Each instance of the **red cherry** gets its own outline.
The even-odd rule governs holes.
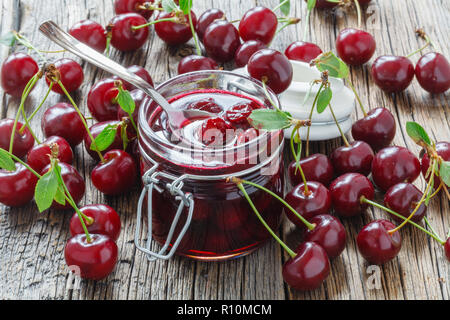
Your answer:
[[[35,188],[37,181],[37,177],[24,166],[19,163],[15,163],[16,170],[11,172],[4,169],[0,169],[0,203],[12,207],[19,207],[29,203],[33,199]]]
[[[121,229],[121,225],[120,218],[118,214],[114,209],[107,205],[99,204],[92,204],[80,208],[80,211],[85,215],[89,217],[95,219],[93,223],[89,225],[84,221],[87,227],[89,233],[100,234],[108,236],[116,242],[120,234]],[[70,231],[72,236],[79,234],[84,234],[84,231],[77,213],[74,213],[70,221]]]
[[[445,161],[450,161],[450,143],[448,142],[437,142],[436,145],[436,151],[439,156]],[[427,182],[428,182],[431,175],[431,174],[427,177],[426,177],[430,164],[430,160],[428,154],[427,155],[426,152],[421,161],[421,170],[423,175]],[[434,187],[436,190],[439,186],[441,182],[440,178],[438,176],[434,175]],[[449,188],[448,186],[447,189]]]
[[[262,49],[252,55],[248,63],[248,73],[254,78],[261,81],[266,80],[266,84],[277,94],[278,94],[286,90],[292,82],[293,74],[293,69],[291,64],[284,54],[272,49]]]
[[[218,65],[217,64],[213,59],[206,57],[195,55],[190,55],[185,57],[179,62],[178,67],[178,74],[183,74],[188,72],[204,70],[214,70],[218,69]]]
[[[68,142],[63,138],[56,136],[51,136],[44,141],[40,144],[35,146],[28,152],[27,157],[27,162],[35,171],[39,172],[51,162],[49,156],[51,153],[50,145],[55,144],[58,146],[58,159],[62,162],[66,163],[71,164],[73,160],[73,153],[71,148]]]
[[[208,26],[205,32],[203,39],[204,46],[208,56],[215,60],[219,62],[227,62],[233,59],[236,51],[240,45],[240,41],[239,34],[238,30],[234,26],[234,25],[224,20],[216,20]]]
[[[70,34],[81,42],[82,42],[96,50],[100,52],[104,52],[106,48],[107,41],[106,36],[106,32],[102,25],[96,22],[89,20],[83,20],[73,25],[69,32]]]
[[[444,245],[445,254],[446,256],[448,261],[450,261],[450,238],[448,238]]]
[[[316,3],[315,8],[320,9],[327,9],[335,7],[340,3],[334,2],[329,2],[326,0],[317,0]],[[309,0],[305,0],[306,3]]]
[[[144,80],[152,86],[154,86],[152,78],[148,71],[144,68],[138,65],[133,65],[129,67],[128,66],[127,70],[135,74]],[[122,83],[125,90],[131,91],[137,89],[135,86],[115,76],[111,78],[116,80],[119,79]]]
[[[147,23],[146,19],[140,15],[135,13],[127,13],[125,14],[121,14],[116,16],[110,21],[109,26],[111,26],[111,45],[115,48],[121,51],[131,51],[136,50],[142,47],[147,40],[149,35],[149,27],[145,27],[135,30],[131,28],[134,26],[138,26],[143,25]]]
[[[61,169],[61,175],[65,184],[75,203],[78,204],[84,195],[85,191],[85,183],[83,179],[76,169],[71,165],[60,161],[59,165]],[[58,210],[65,210],[73,208],[67,201],[64,206],[54,201],[51,208]],[[42,169],[40,173],[42,175],[46,174],[50,169],[50,165],[48,165]]]
[[[358,249],[362,256],[369,262],[373,264],[382,264],[391,260],[396,257],[401,248],[402,240],[400,235],[397,231],[391,235],[387,231],[394,229],[395,225],[386,220],[376,220],[364,226],[357,236],[357,243]]]
[[[356,173],[360,173],[366,176],[370,174],[371,170],[372,161],[374,157],[374,153],[371,147],[366,143],[362,141],[355,141],[350,143],[350,146],[344,146],[337,148],[331,153],[330,158],[336,173],[339,175],[352,172]]]
[[[139,9],[139,6],[143,6],[147,3],[152,4],[154,4],[154,0],[115,0],[114,5],[115,13],[119,15],[119,14],[130,13],[137,13],[141,15],[146,19],[148,20],[152,15],[153,14],[153,10],[151,10]]]
[[[389,188],[384,197],[384,204],[389,208],[398,213],[406,218],[409,217],[424,194],[416,187],[412,184],[408,183],[399,183]],[[423,203],[411,219],[414,222],[420,222],[426,214],[427,210],[427,206],[426,207]],[[403,222],[404,220],[393,215],[392,214],[392,218],[399,222]]]
[[[374,196],[374,188],[371,182],[364,175],[357,173],[347,173],[336,178],[331,184],[329,189],[331,196],[334,209],[337,214],[343,217],[350,217],[355,216],[363,212],[368,206],[367,204],[361,202],[361,198],[364,197],[369,200],[373,200]]]
[[[267,48],[267,45],[262,42],[258,40],[250,40],[241,44],[236,51],[235,54],[234,60],[237,67],[244,67],[248,62],[251,56],[256,52],[262,49]]]
[[[136,89],[132,91],[131,90],[130,94],[132,98],[135,103],[135,109],[133,113],[133,121],[134,119],[136,126],[138,123],[138,117],[140,106],[142,102],[146,96],[144,92],[138,89]],[[121,121],[124,117],[129,117],[128,113],[126,113],[123,109],[119,107],[118,109],[117,116],[117,120]]]
[[[116,244],[112,239],[105,235],[91,234],[91,242],[88,242],[85,234],[78,234],[68,240],[65,249],[65,257],[66,263],[73,272],[80,272],[80,277],[86,279],[99,280],[108,276],[112,271],[117,263],[118,253],[118,249]]]
[[[99,121],[103,121],[112,120],[116,119],[119,106],[116,100],[119,91],[115,85],[115,79],[109,78],[96,82],[90,90],[88,94],[87,103],[90,112],[95,119]]]
[[[205,120],[201,128],[201,134],[200,134],[202,141],[205,145],[222,145],[226,143],[230,138],[230,130],[234,130],[233,129],[230,124],[223,119],[219,117],[211,118]]]
[[[99,163],[93,170],[91,174],[92,181],[94,185],[98,190],[107,195],[117,195],[129,192],[136,183],[137,179],[137,167],[132,157],[124,151],[120,150],[111,150],[104,154],[105,163]]]
[[[27,153],[34,145],[35,141],[28,128],[24,129],[23,133],[20,133],[20,129],[24,126],[21,122],[17,122],[16,128],[13,141],[13,148],[12,153],[19,158],[23,158]],[[11,137],[14,124],[14,119],[5,118],[0,120],[0,148],[5,150],[9,150]]]
[[[39,67],[35,60],[31,57],[23,53],[14,53],[9,56],[6,59],[3,63],[1,69],[1,85],[4,91],[8,94],[14,97],[21,97],[24,90],[27,84],[34,75],[39,71]]]
[[[248,124],[248,118],[254,109],[254,108],[252,103],[238,103],[227,110],[225,116],[228,121],[233,124]]]
[[[300,244],[296,251],[297,256],[288,260],[283,267],[282,273],[284,281],[291,287],[297,290],[312,290],[318,288],[329,275],[330,265],[328,257],[325,250],[319,245],[314,242],[307,242]]]
[[[67,103],[61,102],[47,109],[44,114],[41,121],[41,128],[47,138],[53,136],[58,136],[63,138],[70,144],[72,148],[80,144],[86,131],[84,126],[82,120],[73,106]]]
[[[54,65],[59,72],[61,77],[60,79],[62,83],[66,90],[70,93],[76,90],[80,87],[83,82],[84,78],[84,74],[82,69],[80,65],[75,61],[71,59],[67,58],[63,58],[55,61]],[[58,84],[53,84],[52,91],[62,95],[66,95]],[[47,85],[51,84],[50,83],[50,79],[46,78]]]
[[[352,135],[355,140],[363,141],[369,144],[375,151],[388,146],[394,140],[396,129],[396,125],[394,117],[388,109],[380,107],[369,111],[365,117],[355,122],[352,127]]]
[[[361,30],[350,28],[342,29],[336,40],[336,46],[337,52],[339,56],[345,63],[356,66],[361,65],[369,61],[374,53],[376,46],[375,40],[372,35],[367,32]]]
[[[201,42],[202,41],[203,43],[203,38],[206,30],[208,26],[216,20],[220,19],[225,20],[225,15],[223,11],[219,9],[211,8],[202,13],[202,15],[198,18],[196,26],[196,31],[198,36]]]
[[[340,255],[345,248],[346,244],[346,232],[344,227],[340,221],[335,217],[328,214],[324,214],[315,216],[308,220],[310,223],[315,224],[315,228],[312,230],[306,229],[303,240],[309,242],[314,242],[320,245],[326,252],[329,258],[334,258]]]
[[[242,145],[251,141],[259,136],[259,131],[253,128],[250,128],[240,133],[238,136],[236,143],[236,145]]]
[[[406,148],[397,146],[393,146],[382,149],[378,152],[372,162],[372,177],[374,182],[381,190],[386,191],[392,186],[401,182],[412,182],[420,175],[420,162],[414,154]]]
[[[183,44],[189,41],[193,36],[189,21],[189,15],[184,15],[182,22],[178,23],[170,21],[165,21],[159,22],[155,24],[155,29],[157,36],[169,45],[178,45]],[[175,14],[172,12],[159,12],[157,20],[173,18]],[[193,25],[196,25],[197,21],[195,13],[191,10],[191,16]]]
[[[286,57],[291,60],[295,60],[304,62],[309,63],[323,52],[320,47],[313,43],[301,41],[297,41],[292,43],[286,48],[285,53]]]
[[[277,30],[278,21],[277,17],[273,11],[265,7],[257,6],[247,11],[244,15],[240,21],[239,28],[239,32],[241,37],[244,41],[253,40],[258,40],[266,44],[270,44]]]
[[[108,125],[113,126],[120,125],[120,121],[114,120],[110,120],[112,121],[108,121],[100,122],[95,124],[89,128],[92,135],[95,139]],[[120,128],[118,128],[116,134],[115,139],[111,145],[105,150],[101,152],[103,156],[105,153],[114,149],[123,149],[123,141],[120,135]],[[85,148],[88,153],[92,158],[96,160],[100,160],[97,152],[91,149],[91,140],[87,132],[84,137],[84,142]]]
[[[414,77],[414,67],[411,61],[407,57],[385,55],[377,58],[372,65],[371,72],[373,78],[378,87],[389,93],[403,91],[409,86]]]
[[[321,183],[325,186],[328,186],[332,180],[334,176],[334,170],[331,162],[327,156],[322,154],[314,154],[308,157],[300,159],[300,164],[304,174],[307,181],[316,181]],[[301,175],[299,170],[296,170],[296,161],[293,161],[289,166],[288,172],[290,179],[292,185],[297,185],[301,183],[302,179]]]
[[[200,110],[212,113],[221,113],[223,110],[221,106],[219,106],[213,98],[205,98],[207,99],[203,99],[190,103],[187,107],[187,109],[193,109]]]
[[[418,81],[422,88],[431,93],[438,94],[442,93],[446,91],[450,88],[450,64],[446,58],[440,53],[431,52],[422,56],[417,63],[415,69],[415,74]]]

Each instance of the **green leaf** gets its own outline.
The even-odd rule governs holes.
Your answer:
[[[290,5],[290,1],[285,2],[280,8],[280,10],[285,16],[289,16],[291,7]],[[280,0],[280,3],[282,3],[286,0]],[[317,0],[313,0],[314,2]]]
[[[58,179],[53,168],[45,174],[40,178],[36,185],[35,190],[35,201],[37,205],[40,212],[47,210],[52,204],[57,192],[58,186]]]
[[[450,161],[443,161],[440,166],[439,176],[446,186],[450,186]]]
[[[162,0],[161,4],[164,11],[169,13],[174,11],[177,7],[176,2],[175,4],[174,0]]]
[[[193,5],[193,0],[179,0],[179,6],[181,10],[182,10],[185,15],[189,14]]]
[[[10,155],[7,151],[1,148],[0,149],[0,167],[9,171],[15,171],[16,169],[16,168],[15,164]]]
[[[341,3],[342,0],[326,0],[327,2],[336,3]]]
[[[64,186],[65,184],[61,174],[61,168],[58,163],[56,163],[54,168],[55,172],[56,177],[57,175],[58,185],[58,189],[55,196],[55,201],[62,205],[64,205],[66,204]]]
[[[135,111],[135,103],[129,91],[125,90],[119,89],[119,92],[116,98],[119,105],[126,113],[131,114]]]
[[[58,187],[57,191],[55,195],[54,200],[58,203],[64,206],[66,203],[64,191],[63,192],[62,187]]]
[[[349,74],[349,69],[347,65],[340,59],[331,52],[327,52],[322,54],[317,58],[313,60],[317,68],[321,72],[328,71],[330,77],[339,78],[346,78]]]
[[[121,126],[121,136],[123,143],[123,150],[126,150],[129,142],[127,131],[127,125],[125,124]]]
[[[422,126],[415,122],[407,122],[406,125],[406,131],[409,136],[413,139],[415,143],[419,144],[422,142],[429,146],[431,145],[431,141],[428,135],[425,130]]]
[[[331,88],[327,87],[320,92],[317,101],[317,111],[319,114],[323,112],[327,107],[329,105],[332,98],[332,92]]]
[[[8,32],[0,37],[0,44],[11,47],[15,44],[16,38],[16,37],[13,32]]]
[[[316,0],[308,0],[307,5],[307,10],[310,11],[314,8],[316,4]]]
[[[282,111],[269,109],[257,109],[252,112],[248,119],[249,123],[255,128],[257,129],[274,130],[278,130],[287,128],[291,126],[291,122],[288,114]]]
[[[114,142],[117,132],[118,125],[107,125],[94,140],[94,143],[91,143],[91,150],[97,151],[104,151],[105,150]]]

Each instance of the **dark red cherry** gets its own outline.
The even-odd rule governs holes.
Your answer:
[[[202,141],[205,145],[224,145],[227,141],[231,139],[231,131],[235,132],[234,131],[230,124],[226,122],[223,118],[217,117],[214,118],[210,118],[205,121],[204,122],[201,128],[200,136]]]
[[[286,90],[292,82],[293,74],[293,69],[291,64],[284,54],[272,49],[262,49],[252,55],[248,63],[248,73],[254,78],[261,81],[265,80],[266,84],[277,94],[278,94]]]
[[[19,163],[15,163],[16,169],[15,171],[8,171],[4,169],[0,169],[0,203],[12,207],[19,207],[29,203],[33,199],[35,188],[37,181],[37,177],[23,165]]]
[[[373,56],[376,46],[375,40],[371,34],[365,31],[352,28],[347,28],[342,30],[341,31],[336,40],[336,46],[337,52],[339,56],[345,63],[356,66],[361,65],[369,61],[372,56]]]
[[[116,16],[110,21],[109,25],[111,29],[111,45],[115,48],[121,51],[131,51],[136,50],[140,48],[144,45],[148,38],[149,34],[149,28],[145,27],[135,30],[131,27],[143,25],[147,23],[146,19],[140,15],[136,13],[127,13],[125,14],[121,14]]]
[[[106,121],[97,123],[93,125],[89,128],[92,135],[94,139],[108,126],[115,126],[120,125],[120,121],[114,120]],[[118,128],[115,138],[113,142],[106,150],[102,151],[103,156],[105,153],[114,149],[123,149],[123,141],[120,134],[120,128]],[[85,148],[88,153],[92,158],[96,160],[100,160],[98,155],[96,151],[91,150],[91,140],[87,132],[84,137],[84,142]]]
[[[160,39],[161,39],[169,45],[178,45],[183,44],[189,41],[193,36],[189,21],[189,15],[185,15],[181,17],[183,21],[176,22],[168,21],[159,22],[154,25],[156,33]],[[172,12],[159,12],[157,20],[173,18],[175,14]],[[196,25],[197,21],[195,13],[191,10],[191,16],[194,27]]]
[[[12,153],[19,158],[23,158],[27,153],[34,145],[35,141],[31,133],[28,128],[24,128],[23,133],[19,132],[24,125],[20,122],[17,122],[16,129],[14,134],[13,145]],[[6,118],[0,120],[0,148],[5,150],[9,150],[11,137],[14,125],[15,120],[13,119]]]
[[[239,33],[241,37],[244,41],[254,40],[258,40],[266,44],[270,44],[275,34],[277,29],[278,21],[277,17],[273,11],[265,7],[257,6],[247,11],[244,15],[240,21],[239,26]]]
[[[388,146],[394,140],[396,129],[396,123],[393,115],[388,109],[381,107],[369,111],[365,117],[355,122],[352,127],[352,135],[355,140],[363,141],[369,144],[375,151]]]
[[[98,164],[93,170],[91,174],[92,181],[94,185],[98,190],[107,195],[119,195],[131,191],[137,180],[137,167],[132,157],[124,151],[115,149],[107,152],[104,156],[105,162]]]
[[[251,141],[259,136],[259,131],[253,128],[250,128],[240,133],[238,136],[236,143],[236,145],[242,145]]]
[[[178,67],[178,74],[183,74],[188,72],[204,70],[214,70],[218,69],[218,65],[217,64],[213,59],[206,57],[195,55],[190,55],[185,57],[179,62]]]
[[[91,218],[95,221],[91,224],[87,224],[86,220],[84,220],[89,233],[98,234],[102,234],[110,237],[112,240],[117,241],[120,234],[121,229],[121,225],[120,218],[118,214],[114,209],[107,205],[101,204],[91,204],[80,208],[80,211],[85,215]],[[75,212],[72,217],[70,221],[70,231],[72,236],[79,234],[85,234],[79,218],[78,214]]]
[[[215,60],[219,62],[227,62],[233,59],[236,51],[240,45],[240,41],[239,34],[238,30],[234,26],[234,25],[224,20],[216,20],[208,26],[205,32],[203,39],[204,46],[208,56]]]
[[[296,251],[297,256],[288,260],[283,266],[282,274],[284,280],[291,288],[304,291],[318,288],[329,275],[330,265],[326,251],[318,244],[314,242],[305,242],[300,244]]]
[[[14,97],[21,97],[24,90],[27,84],[30,80],[39,70],[39,66],[33,58],[26,54],[18,52],[20,53],[14,53],[8,56],[4,61],[1,68],[1,85],[4,91],[8,94]]]
[[[315,8],[320,9],[327,9],[332,8],[338,5],[340,3],[334,2],[329,2],[326,0],[317,0],[316,3]],[[305,0],[306,3],[309,0]]]
[[[286,57],[291,60],[295,60],[304,62],[309,63],[323,52],[320,47],[313,43],[301,41],[297,41],[292,43],[286,48],[285,53]]]
[[[307,181],[316,181],[321,183],[325,186],[328,186],[332,180],[334,176],[334,170],[331,162],[327,156],[323,154],[314,154],[308,157],[300,159],[300,164],[304,174]],[[297,185],[302,182],[302,178],[299,170],[296,170],[296,161],[293,161],[289,166],[288,170],[290,179],[292,185]]]
[[[115,0],[114,5],[115,13],[119,15],[119,14],[130,13],[137,13],[141,15],[146,19],[148,19],[152,16],[153,12],[153,10],[148,10],[139,8],[139,6],[145,6],[146,3],[151,4],[153,5],[155,1],[153,0]]]
[[[100,52],[104,52],[106,48],[107,41],[106,36],[106,32],[102,25],[96,22],[89,20],[83,20],[73,25],[69,32],[70,34],[81,42],[82,42],[96,50]]]
[[[377,153],[372,163],[372,177],[374,182],[381,190],[386,191],[392,186],[401,182],[412,182],[419,176],[421,167],[420,166],[420,162],[414,154],[406,148],[397,146],[391,146],[393,147],[388,147],[381,150]]]
[[[315,216],[322,214],[328,214],[331,207],[331,199],[329,190],[319,182],[309,181],[307,183],[309,193],[305,195],[305,186],[302,182],[285,196],[285,201],[307,220],[308,220]],[[285,213],[289,220],[299,227],[304,229],[304,223],[291,211],[285,208]]]
[[[254,109],[254,104],[250,103],[240,103],[233,106],[226,111],[225,116],[228,121],[233,124],[248,124],[248,118]]]
[[[138,123],[138,118],[140,106],[143,100],[146,96],[144,92],[142,90],[136,89],[132,91],[131,90],[130,94],[132,98],[135,103],[135,109],[133,113],[133,121],[134,119],[136,126]],[[128,113],[126,113],[123,109],[119,107],[118,109],[117,116],[117,120],[121,121],[124,117],[129,117]]]
[[[431,93],[437,94],[442,93],[446,91],[450,88],[450,64],[446,58],[442,54],[434,52],[430,52],[422,56],[417,63],[415,69],[415,74],[418,81],[422,88]]]
[[[220,113],[223,111],[222,107],[218,105],[216,101],[212,98],[206,98],[190,103],[187,107],[187,109],[193,109],[200,110],[212,113]]]
[[[450,237],[448,238],[447,239],[447,240],[444,245],[445,254],[447,258],[448,261],[450,261]]]
[[[119,91],[115,85],[115,79],[111,78],[107,78],[96,83],[94,85],[89,91],[87,101],[87,105],[91,114],[96,120],[101,121],[113,120],[116,119],[119,106],[116,100]]]
[[[137,75],[148,83],[152,86],[154,85],[153,82],[152,78],[148,71],[144,68],[138,65],[133,65],[129,67],[128,66],[127,70]],[[112,79],[118,79],[122,81],[123,86],[125,90],[131,91],[137,89],[137,88],[128,82],[127,82],[122,79],[117,78],[119,77],[113,76]]]
[[[35,146],[28,152],[27,157],[27,162],[29,166],[39,173],[46,165],[50,164],[50,158],[51,150],[50,146],[55,143],[58,147],[58,159],[62,162],[66,163],[71,164],[73,160],[73,153],[71,148],[68,142],[64,138],[56,136],[51,136],[44,141],[40,144]]]
[[[86,132],[86,130],[80,117],[74,107],[70,104],[61,102],[47,109],[42,117],[41,124],[42,131],[46,137],[57,136],[64,138],[71,146],[73,148],[81,143]]]
[[[416,187],[410,183],[399,183],[389,188],[384,197],[384,202],[385,206],[400,214],[406,218],[409,217],[424,194]],[[411,219],[414,222],[420,222],[426,214],[428,208],[423,203]],[[404,220],[393,215],[392,216],[393,219],[399,222],[403,222]]]
[[[394,229],[395,225],[386,220],[375,220],[363,227],[363,229],[358,233],[357,242],[358,249],[362,256],[370,263],[380,265],[378,264],[383,264],[391,260],[396,257],[401,248],[402,239],[398,231],[390,235],[387,231]]]
[[[408,58],[401,56],[384,55],[377,58],[372,65],[371,72],[373,78],[377,86],[388,93],[404,91],[409,86],[414,77],[414,67],[412,63]]]
[[[65,184],[75,203],[78,204],[84,195],[85,191],[85,183],[83,179],[76,169],[71,165],[60,161],[59,165],[61,169],[61,175]],[[53,201],[51,208],[57,210],[62,210],[71,209],[72,207],[67,201],[64,206],[60,204],[55,201]],[[42,175],[46,174],[50,169],[50,165],[48,165],[42,169],[40,173]]]
[[[441,142],[437,142],[436,145],[436,151],[439,156],[445,161],[450,161],[450,143],[445,141]],[[426,176],[427,173],[430,165],[430,160],[428,154],[427,155],[426,152],[421,161],[421,170],[424,177],[427,181],[428,181],[431,175]],[[439,177],[435,175],[433,179],[434,179],[434,188],[436,189],[440,186],[441,181]]]
[[[237,50],[236,50],[234,59],[237,67],[244,67],[248,62],[251,56],[256,52],[262,49],[267,48],[267,45],[262,42],[258,40],[250,40],[241,44]]]
[[[67,58],[63,58],[54,62],[54,65],[60,74],[60,79],[67,92],[71,93],[79,88],[83,82],[84,78],[84,74],[82,69],[80,65],[75,61],[71,59]],[[66,95],[58,84],[53,84],[52,91],[62,95]],[[51,84],[50,83],[50,79],[46,78],[47,85]]]
[[[364,197],[369,200],[373,200],[374,196],[374,187],[367,177],[358,173],[347,173],[340,176],[332,182],[329,189],[331,196],[334,209],[337,214],[343,217],[350,217],[355,216],[363,212],[368,206],[367,204],[361,202],[361,198]]]
[[[91,242],[88,242],[85,234],[79,234],[69,239],[65,247],[65,257],[66,263],[70,270],[84,279],[100,280],[108,276],[112,271],[117,263],[118,253],[118,248],[115,242],[108,236],[97,234],[91,234]]]
[[[350,143],[350,146],[343,146],[335,149],[330,155],[330,159],[332,163],[336,174],[341,175],[345,173],[360,173],[366,176],[370,174],[371,170],[372,161],[374,157],[374,153],[370,145],[365,142],[361,141],[355,141]]]
[[[312,230],[306,229],[305,234],[304,232],[303,240],[309,242],[314,242],[320,245],[326,252],[329,258],[334,258],[340,255],[345,248],[346,244],[346,232],[344,227],[340,221],[335,217],[328,214],[324,214],[315,216],[308,220],[310,223],[315,224],[315,228]]]
[[[223,11],[219,9],[211,8],[202,13],[202,15],[198,18],[196,26],[196,31],[198,36],[201,42],[202,41],[203,43],[203,38],[206,30],[208,26],[216,20],[219,19],[225,20],[225,15]]]

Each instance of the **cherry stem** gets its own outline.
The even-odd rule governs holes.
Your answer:
[[[296,170],[298,169],[299,171],[304,184],[304,195],[307,196],[310,194],[310,191],[308,190],[307,181],[299,161],[300,161],[301,148],[300,147],[298,151],[295,150],[294,141],[294,137],[296,132],[299,139],[299,134],[298,132],[299,128],[297,125],[292,131],[290,141],[291,150],[293,154],[296,161]],[[299,141],[299,145],[301,146],[302,141]]]
[[[423,218],[427,226],[436,237],[440,239],[440,238],[437,233],[432,226],[429,221],[427,217],[426,216]]]
[[[307,12],[305,20],[305,24],[303,34],[303,41],[305,41],[306,42],[308,30],[309,30],[309,22],[310,20],[311,10],[308,9]]]
[[[104,54],[108,57],[110,56],[110,52],[111,44],[112,35],[111,32],[108,32],[106,38],[106,46]]]
[[[165,18],[157,20],[151,21],[145,24],[137,26],[132,26],[131,28],[132,30],[136,30],[147,27],[154,24],[161,22],[172,22],[177,23],[175,18],[171,17],[173,18]]]
[[[347,78],[348,82],[348,83],[353,92],[354,93],[359,105],[364,116],[365,118],[367,115],[367,114],[359,96],[349,77]]]
[[[429,46],[431,43],[428,39],[426,43],[423,47],[422,47],[412,52],[405,57],[409,58],[414,55],[420,52]]]
[[[267,89],[266,83],[267,79],[268,78],[263,77],[262,82],[263,89],[266,96],[269,101],[274,108],[279,111],[282,112],[274,102],[271,97]]]
[[[361,8],[358,0],[354,0],[354,2],[356,7],[358,20],[358,28],[361,28],[362,23],[362,19]]]
[[[344,145],[345,143],[346,147],[350,147],[350,145],[344,133],[343,132],[341,127],[338,122],[332,107],[331,108],[331,104],[328,105],[333,118],[338,129],[340,133],[343,140],[344,140]]]
[[[291,0],[284,0],[284,1],[279,3],[277,6],[272,9],[272,11],[275,11],[279,9],[284,5],[290,1]]]
[[[41,53],[41,51],[34,47],[30,41],[28,39],[17,32],[16,31],[12,31],[17,41],[19,42],[27,48],[36,52],[42,60],[46,63],[47,63],[47,59]]]
[[[312,121],[312,117],[314,109],[320,93],[324,86],[324,84],[322,83],[314,99],[310,112],[308,120]],[[307,130],[306,145],[306,147],[305,154],[307,158],[309,155],[309,142],[310,130],[311,126],[309,126]]]
[[[194,40],[197,52],[197,55],[201,56],[202,54],[202,52],[199,43],[197,35],[195,31],[195,29],[193,23],[191,11],[191,9],[188,14],[189,19],[189,23],[190,27]]]
[[[299,23],[300,19],[299,18],[291,17],[293,18],[288,18],[285,23],[286,24],[284,24],[277,30],[275,34],[277,34],[285,28],[289,26],[290,25]]]
[[[53,82],[50,82],[49,87],[45,96],[39,105],[28,118],[28,121],[31,121],[40,109],[45,102],[49,95],[51,91],[54,84]],[[18,131],[21,132],[23,131],[23,128],[22,128]]]

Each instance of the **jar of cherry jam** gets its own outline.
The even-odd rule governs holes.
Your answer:
[[[165,82],[156,89],[176,108],[205,110],[213,114],[212,118],[189,119],[184,126],[175,132],[167,124],[166,115],[158,105],[149,98],[143,100],[139,113],[139,120],[141,171],[144,186],[139,202],[135,243],[138,249],[147,254],[149,260],[170,258],[174,254],[207,261],[224,260],[249,254],[272,237],[259,220],[237,186],[228,179],[234,177],[254,182],[282,196],[284,185],[282,153],[283,147],[283,131],[254,130],[246,118],[255,109],[274,108],[268,98],[279,108],[278,97],[271,91],[266,92],[259,81],[225,71],[200,71],[180,75]],[[270,195],[255,187],[243,185],[261,215],[271,228],[275,229],[279,226],[282,210],[282,204]],[[152,238],[158,242],[159,246],[151,246]],[[142,244],[142,238],[147,238],[146,244]],[[142,225],[147,225],[144,233]],[[208,134],[210,129],[215,134]],[[157,252],[151,251],[158,247]]]

